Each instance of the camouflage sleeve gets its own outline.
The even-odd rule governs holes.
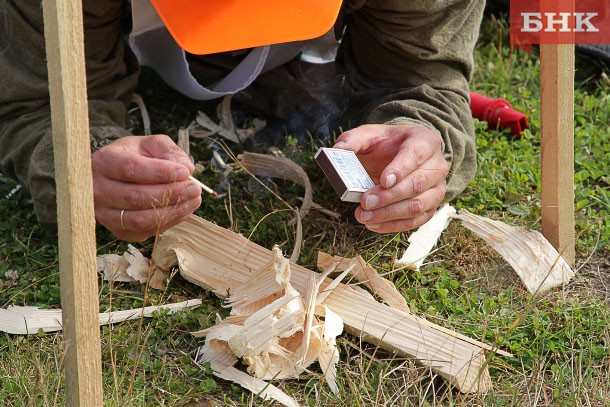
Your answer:
[[[56,224],[56,207],[53,153],[42,10],[40,1],[21,1],[5,0],[0,5],[0,97],[0,171],[21,183],[31,193],[35,210],[39,221],[42,225]],[[129,133],[125,128],[127,120],[126,106],[136,85],[138,72],[137,63],[125,46],[122,18],[128,5],[126,1],[118,0],[99,2],[84,0],[85,40],[91,137],[92,149],[96,149]]]
[[[346,74],[350,96],[350,103],[364,107],[359,112],[364,122],[376,123],[421,125],[435,130],[442,138],[445,157],[450,164],[446,200],[453,199],[466,187],[476,172],[476,157],[473,122],[469,106],[469,87],[473,66],[473,54],[485,2],[481,0],[424,0],[416,1],[394,0],[347,0],[343,17],[345,30],[338,58],[339,69]]]

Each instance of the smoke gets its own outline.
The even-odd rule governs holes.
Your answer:
[[[234,100],[248,109],[252,109],[249,113],[262,114],[267,121],[267,127],[256,136],[253,142],[257,148],[262,149],[266,147],[282,145],[288,136],[295,138],[299,144],[304,145],[312,142],[317,146],[329,145],[340,130],[340,125],[347,106],[347,94],[345,84],[345,77],[337,74],[333,63],[325,64],[312,64],[296,60],[287,65],[262,75],[252,88],[238,94]],[[244,116],[243,109],[240,115]]]

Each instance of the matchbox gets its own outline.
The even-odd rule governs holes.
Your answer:
[[[314,157],[342,201],[359,203],[363,193],[374,185],[372,180],[353,151],[333,148],[320,148],[316,153]]]

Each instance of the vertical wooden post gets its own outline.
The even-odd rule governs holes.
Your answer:
[[[65,353],[64,360],[68,406],[102,406],[101,354],[98,316],[99,310],[95,258],[96,250],[88,116],[82,5],[80,0],[43,0],[44,19],[50,90],[57,194],[60,280]]]
[[[540,48],[541,66],[541,179],[542,229],[545,236],[562,255],[566,261],[573,265],[575,260],[574,183],[574,44],[541,44]]]

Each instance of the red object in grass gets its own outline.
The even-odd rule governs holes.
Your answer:
[[[512,136],[522,137],[522,131],[528,128],[528,122],[526,116],[522,113],[511,108],[510,103],[504,99],[492,99],[478,93],[470,92],[471,101],[470,105],[473,117],[479,120],[488,122],[488,130],[510,128]]]

